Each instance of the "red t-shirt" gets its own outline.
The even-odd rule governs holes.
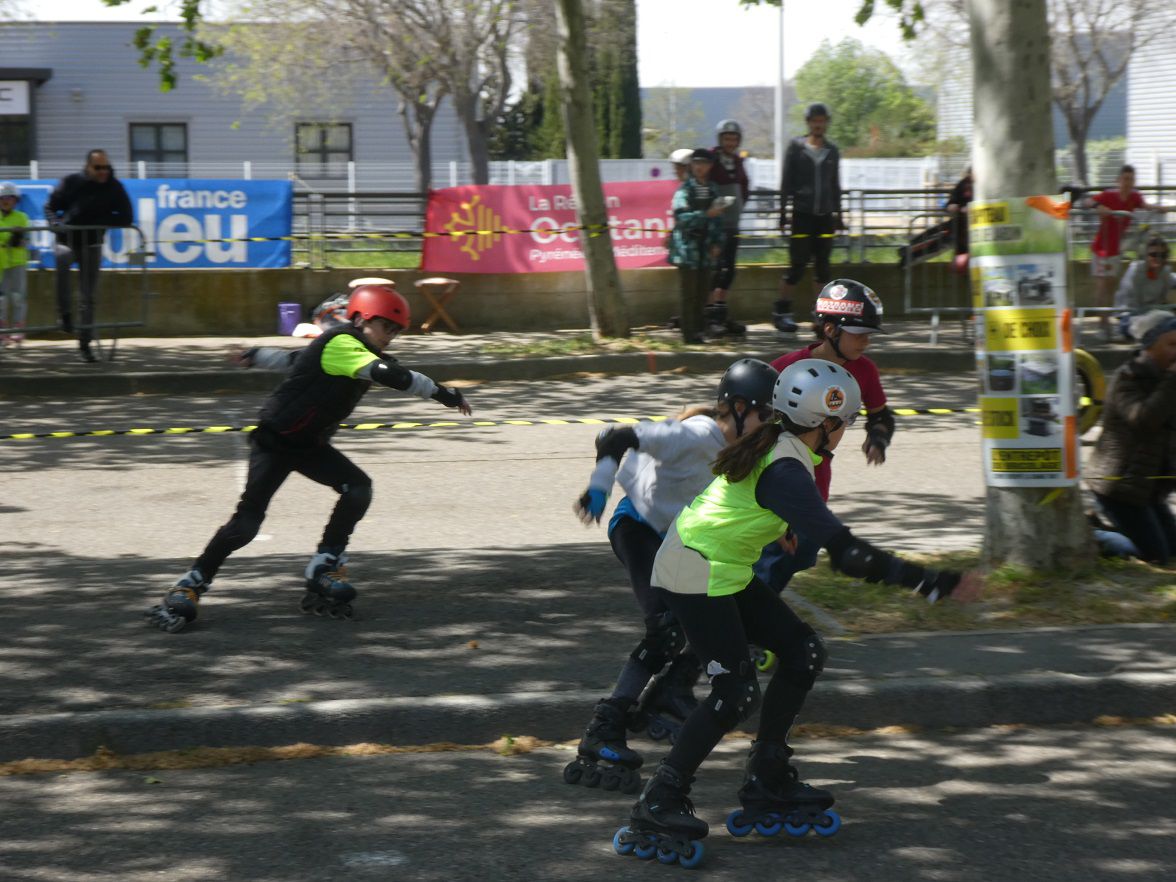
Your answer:
[[[875,410],[885,406],[887,401],[876,365],[868,357],[862,356],[855,360],[847,361],[843,366],[858,382],[862,395],[863,406],[868,410]],[[815,467],[815,481],[822,498],[827,502],[829,497],[831,478],[831,460],[825,459]],[[778,371],[800,360],[813,357],[812,352],[820,343],[814,343],[804,348],[781,356],[772,362],[771,366]]]
[[[1122,235],[1132,220],[1126,217],[1110,216],[1101,219],[1099,229],[1091,247],[1094,254],[1101,257],[1119,256]],[[1123,200],[1117,188],[1105,190],[1091,198],[1095,203],[1104,206],[1113,211],[1134,211],[1143,207],[1145,203],[1141,194],[1134,190],[1129,193],[1127,198]]]

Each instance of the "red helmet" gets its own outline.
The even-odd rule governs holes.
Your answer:
[[[384,318],[397,324],[403,329],[410,327],[410,310],[407,302],[391,283],[385,284],[363,284],[354,288],[347,303],[347,317],[352,320],[358,314],[365,322],[376,317]]]

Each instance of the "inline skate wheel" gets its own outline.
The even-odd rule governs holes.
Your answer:
[[[613,842],[613,846],[616,853],[623,856],[631,854],[635,848],[634,842],[622,842],[621,838],[623,834],[630,832],[628,827],[621,827],[614,835]]]
[[[768,672],[774,667],[777,661],[777,656],[772,650],[761,650],[757,655],[755,662],[756,669],[761,672]]]
[[[821,818],[813,824],[813,829],[818,835],[826,837],[836,834],[842,826],[842,822],[839,814],[833,811],[826,810]]]
[[[637,858],[641,860],[652,860],[658,852],[658,847],[656,843],[652,842],[647,842],[637,845],[634,849],[634,853]]]
[[[582,777],[582,782],[586,787],[593,788],[597,787],[601,784],[602,774],[599,768],[594,766],[590,766],[584,769]]]
[[[648,734],[651,739],[657,741],[663,740],[670,736],[670,730],[657,720],[653,720],[649,725]]]
[[[812,824],[808,822],[797,823],[795,824],[790,821],[785,821],[782,826],[787,833],[794,837],[803,837],[811,830]],[[779,830],[779,825],[777,825],[776,832]]]
[[[679,862],[682,867],[686,869],[692,869],[697,867],[701,863],[704,853],[704,848],[702,843],[698,841],[690,841],[691,851],[685,855],[679,855]]]
[[[755,827],[755,825],[747,822],[746,818],[742,810],[738,809],[731,812],[726,819],[726,826],[729,833],[733,836],[739,838],[749,835]]]
[[[672,848],[658,848],[656,857],[658,861],[663,864],[667,865],[676,863],[679,859],[678,852]]]
[[[347,603],[340,606],[335,606],[327,608],[327,613],[331,618],[339,620],[351,620],[354,615],[354,610],[351,604]]]
[[[775,815],[770,815],[754,824],[756,832],[765,837],[769,837],[777,835],[785,824]]]

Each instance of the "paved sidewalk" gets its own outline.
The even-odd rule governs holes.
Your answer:
[[[21,349],[0,349],[0,398],[83,395],[88,397],[144,393],[173,394],[270,390],[277,380],[272,372],[239,369],[229,362],[230,347],[261,345],[298,349],[306,342],[286,337],[129,338],[117,341],[115,360],[86,365],[79,360],[75,341],[56,334],[56,339],[32,339]],[[436,334],[405,334],[393,343],[390,352],[406,364],[441,381],[466,380],[484,381],[541,379],[585,373],[612,374],[678,371],[717,372],[744,355],[771,359],[810,340],[806,332],[781,340],[770,324],[751,325],[746,340],[692,347],[682,352],[629,352],[541,357],[503,353],[504,349],[547,343],[554,345],[590,334],[585,328],[544,333]],[[870,352],[882,371],[964,372],[975,369],[974,350],[961,322],[944,322],[936,344],[930,343],[930,323],[919,320],[888,320],[889,333],[872,337]],[[1103,344],[1088,334],[1083,343],[1109,371],[1129,356],[1128,346]],[[655,339],[676,340],[675,332],[651,328],[642,330]]]

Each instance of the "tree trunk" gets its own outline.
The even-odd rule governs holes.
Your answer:
[[[463,94],[454,93],[452,97],[454,107],[465,132],[471,165],[471,172],[474,184],[489,184],[489,150],[484,121],[478,118],[478,99],[476,95],[467,92]]]
[[[407,138],[414,155],[414,181],[417,192],[424,194],[431,188],[432,159],[431,154],[431,132],[435,111],[435,106],[427,110],[411,105],[407,99],[401,101],[400,110]]]
[[[629,337],[630,331],[613,252],[600,174],[592,96],[587,64],[585,19],[581,0],[555,0],[558,29],[558,64],[561,83],[561,100],[567,136],[567,155],[579,222],[585,229],[581,231],[581,244],[585,253],[589,319],[595,337]]]
[[[1057,193],[1051,120],[1050,49],[1045,0],[969,0],[973,65],[974,103],[973,170],[976,202],[1009,197]],[[1090,559],[1093,542],[1084,515],[1078,486],[1055,488],[988,487],[987,492],[984,556],[989,565],[1015,564],[1037,570],[1069,569]]]

